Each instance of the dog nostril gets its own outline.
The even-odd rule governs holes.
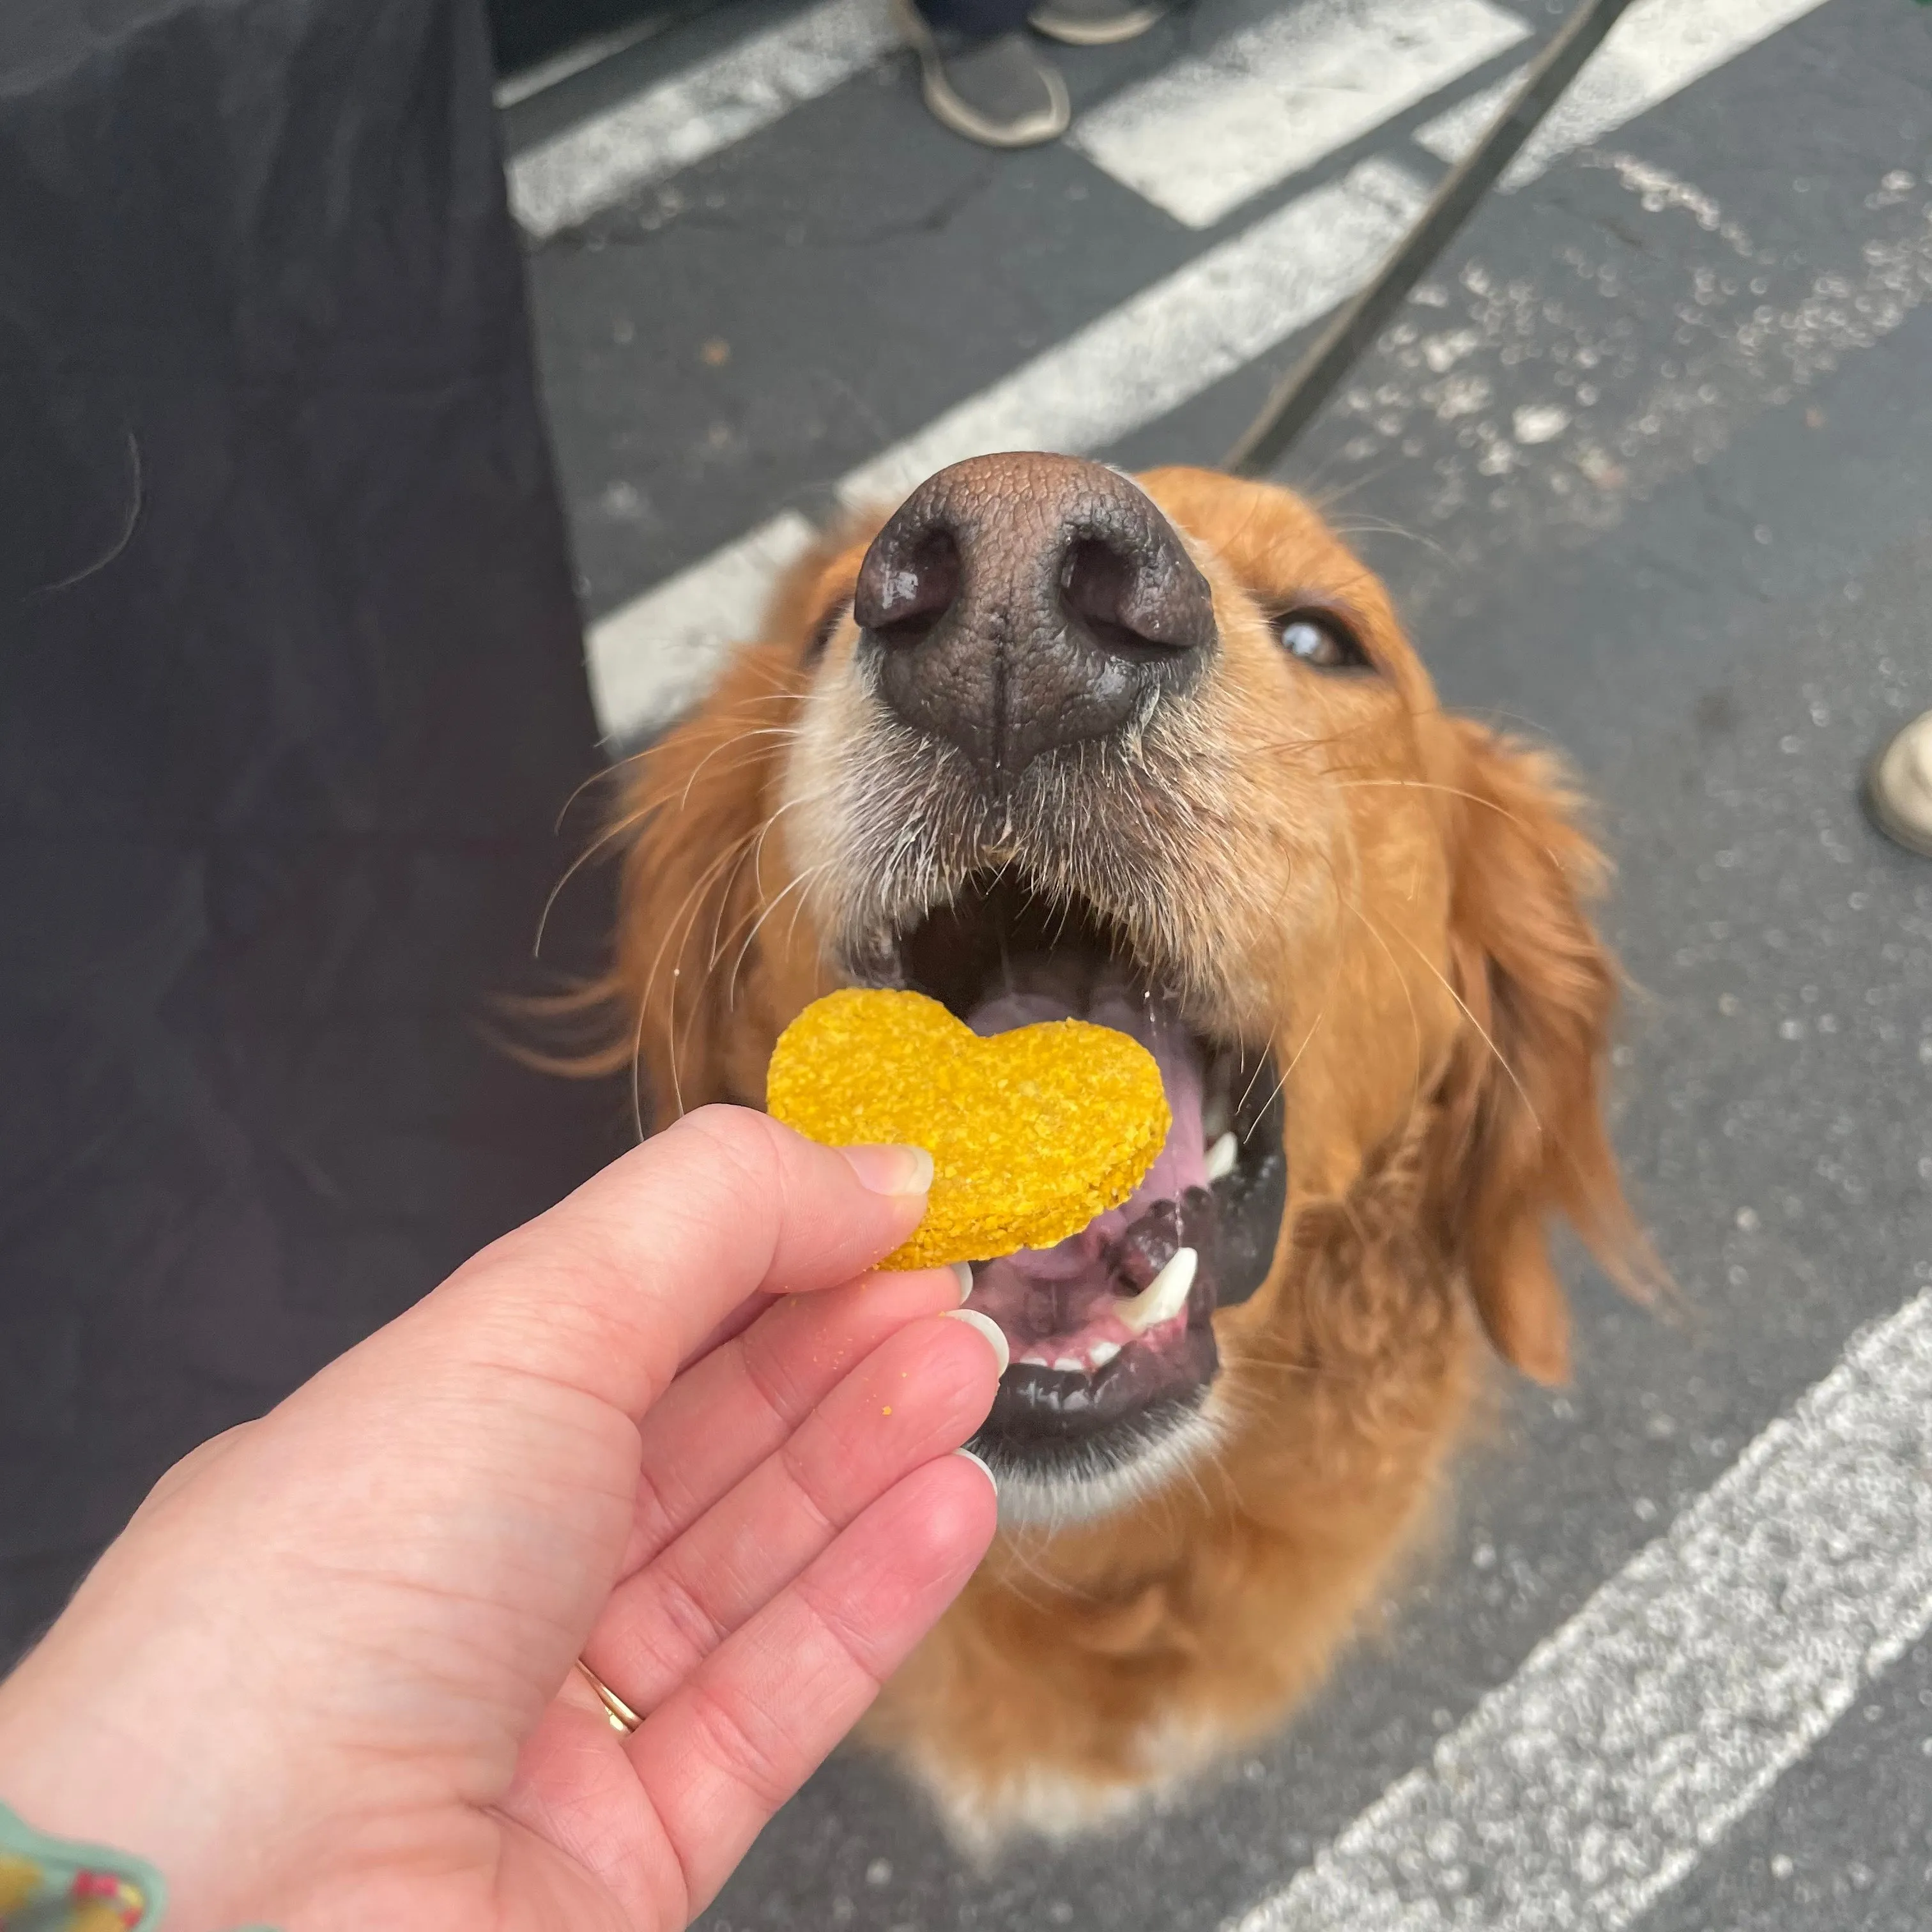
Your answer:
[[[1161,647],[1167,641],[1146,635],[1129,618],[1139,574],[1136,564],[1098,538],[1078,538],[1068,547],[1060,570],[1060,596],[1066,614],[1094,640],[1106,648],[1130,655],[1143,654],[1149,646]]]
[[[1073,628],[1102,649],[1140,662],[1171,659],[1205,641],[1202,620],[1205,599],[1192,595],[1190,584],[1166,580],[1174,574],[1118,549],[1103,538],[1082,536],[1068,544],[1059,573],[1060,601]],[[1211,608],[1205,620],[1211,629]]]
[[[854,602],[854,616],[861,627],[891,646],[908,646],[918,644],[933,630],[958,597],[962,574],[959,547],[952,532],[942,528],[926,532],[888,565],[870,553],[862,571]]]

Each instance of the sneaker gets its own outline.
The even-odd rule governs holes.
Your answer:
[[[1148,31],[1168,10],[1167,5],[1150,0],[1046,0],[1028,16],[1035,31],[1063,44],[1079,46],[1108,45],[1130,40]]]
[[[1926,712],[1905,726],[1877,755],[1868,771],[1864,794],[1868,812],[1878,828],[1898,843],[1919,854],[1932,857],[1932,712]]]
[[[1015,31],[988,39],[974,39],[932,29],[908,0],[895,0],[895,11],[921,63],[922,98],[940,123],[968,140],[994,148],[1018,148],[1052,141],[1065,131],[1071,120],[1070,98],[1061,75],[1040,56],[1023,32]]]

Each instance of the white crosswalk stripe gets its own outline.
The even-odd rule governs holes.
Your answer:
[[[497,82],[493,91],[495,104],[500,110],[514,107],[654,38],[674,24],[675,15],[659,11],[587,40],[574,42],[552,56],[508,74]]]
[[[1018,446],[1095,451],[1176,407],[1326,312],[1364,282],[1424,202],[1422,184],[1390,163],[1370,161],[1340,181],[1303,196],[1192,262],[844,478],[838,494],[850,507],[890,506],[934,470],[970,455]],[[784,550],[796,519],[789,512],[592,627],[588,644],[591,674],[606,734],[623,742],[661,727],[697,693],[700,668],[757,619],[756,604],[748,604],[747,557]],[[657,657],[659,637],[672,640],[662,680],[646,668]]]
[[[1312,0],[1238,32],[1204,55],[1182,61],[1119,95],[1083,118],[1072,135],[1073,144],[1107,172],[1189,226],[1209,226],[1261,191],[1285,180],[1529,37],[1522,20],[1486,0],[1438,0],[1420,8],[1412,0]]]
[[[1559,155],[1593,142],[1815,9],[1823,0],[1638,0],[1617,23],[1586,68],[1507,171],[1501,184],[1510,190],[1535,178]],[[1448,110],[1419,129],[1417,139],[1445,161],[1456,161],[1473,146],[1522,77],[1519,72]]]
[[[1040,446],[1091,453],[1158,419],[1330,309],[1360,286],[1420,204],[1421,184],[1389,160],[1362,164],[1343,181],[1298,196],[845,476],[838,494],[850,505],[888,503],[940,464],[994,448]],[[602,727],[613,742],[628,742],[662,729],[706,689],[724,652],[756,623],[768,578],[756,560],[794,556],[806,540],[803,520],[788,509],[593,624],[587,650]],[[1520,164],[1537,170],[1566,150],[1598,140],[1822,3],[1821,0],[1637,0]],[[1502,98],[1492,88],[1456,130],[1444,116],[1419,135],[1444,154],[1458,153]],[[824,21],[859,0],[832,0],[806,18]]]
[[[594,707],[608,737],[623,742],[658,728],[700,698],[716,676],[722,646],[754,635],[776,575],[804,554],[814,536],[812,524],[797,512],[786,510],[592,627],[587,640],[586,662]]]
[[[514,158],[508,167],[511,204],[519,224],[534,238],[549,238],[644,188],[774,123],[794,107],[824,95],[872,64],[896,40],[884,0],[820,0],[820,4]]]
[[[1244,1932],[1620,1932],[1677,1881],[1932,1622],[1932,1290],[1856,1338],[1837,1369],[1750,1446],[1730,1472],[1599,1592],[1436,1749],[1432,1764],[1402,1780],[1285,1889],[1238,1922]]]
[[[934,469],[976,454],[1032,446],[1078,452],[1098,450],[1174,409],[1323,314],[1364,283],[1425,204],[1422,182],[1390,162],[1364,162],[1342,180],[1304,195],[1189,263],[850,475],[840,484],[840,498],[852,508],[896,502]]]

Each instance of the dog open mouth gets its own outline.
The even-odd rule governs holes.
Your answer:
[[[1082,1487],[1090,1506],[1108,1507],[1113,1483],[1168,1446],[1198,1412],[1218,1367],[1213,1314],[1251,1297],[1270,1270],[1286,1196],[1280,1084],[1269,1058],[1204,1040],[1184,1022],[1174,1000],[1138,969],[1126,945],[1088,906],[1052,901],[1009,874],[971,882],[956,898],[899,937],[896,961],[903,984],[938,999],[983,1036],[1046,1020],[1073,1017],[1120,1030],[1150,1049],[1160,1068],[1173,1124],[1162,1152],[1130,1198],[1054,1246],[976,1260],[970,1304],[1000,1323],[1012,1358],[993,1409],[974,1444],[1002,1479],[1051,1489],[1057,1513],[1077,1514]]]

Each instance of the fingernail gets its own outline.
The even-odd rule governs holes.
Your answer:
[[[934,1174],[933,1157],[928,1150],[916,1146],[877,1144],[844,1147],[840,1150],[862,1186],[872,1192],[894,1196],[928,1192]]]
[[[963,1305],[970,1295],[974,1286],[974,1278],[970,1264],[964,1261],[950,1264],[950,1268],[958,1283],[959,1300]]]
[[[946,1312],[946,1318],[957,1319],[970,1326],[982,1334],[994,1352],[1000,1374],[1004,1375],[1010,1360],[1008,1342],[999,1324],[981,1311],[965,1308]]]
[[[961,1447],[952,1453],[975,1466],[981,1471],[997,1496],[998,1491],[998,1480],[988,1464],[968,1448]]]

